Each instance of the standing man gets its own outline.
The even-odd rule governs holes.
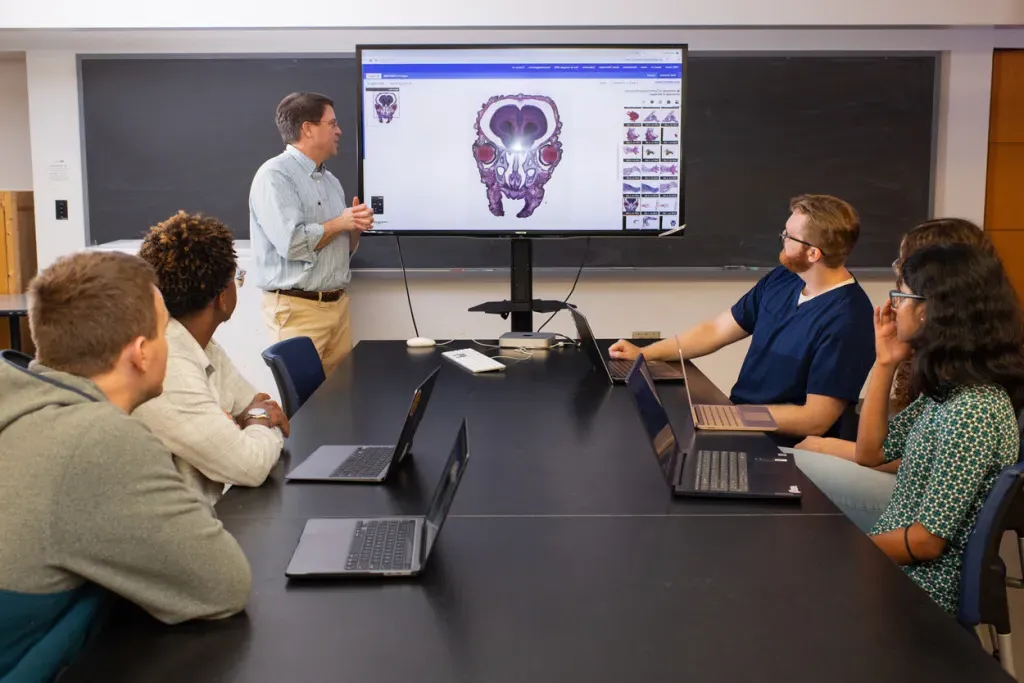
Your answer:
[[[263,164],[256,173],[250,191],[250,232],[255,268],[255,285],[263,290],[262,314],[273,341],[304,335],[312,339],[328,375],[352,348],[347,287],[351,279],[350,258],[356,251],[361,233],[373,226],[372,210],[356,197],[347,209],[344,190],[336,177],[323,164],[338,153],[340,129],[331,99],[318,93],[300,92],[287,95],[276,108],[276,125],[287,149]]]

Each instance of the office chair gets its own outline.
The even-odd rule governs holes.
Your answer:
[[[294,337],[276,343],[262,351],[262,357],[274,376],[282,401],[282,407],[286,416],[290,419],[323,382],[326,378],[321,360],[310,337]]]
[[[961,579],[961,587],[957,618],[960,624],[971,630],[981,624],[989,625],[994,655],[1007,673],[1015,677],[1006,586],[1020,585],[1020,579],[1008,579],[1005,564],[999,554],[1000,546],[1004,531],[1014,531],[1020,539],[1024,530],[1024,496],[1020,493],[1024,485],[1024,463],[1019,462],[1006,468],[1000,473],[981,510],[964,552]]]
[[[20,367],[24,369],[28,369],[30,363],[33,359],[32,357],[22,352],[10,349],[0,351],[0,359]]]

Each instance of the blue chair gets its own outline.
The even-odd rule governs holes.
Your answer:
[[[282,407],[286,416],[290,419],[323,382],[326,378],[321,360],[310,337],[294,337],[276,343],[263,351],[262,357],[273,373],[282,401]]]
[[[1019,462],[1006,468],[1000,473],[981,510],[964,552],[961,580],[961,587],[957,618],[962,625],[971,630],[982,623],[988,625],[992,634],[993,654],[1011,676],[1015,676],[1011,639],[1009,611],[1006,589],[1008,583],[1006,566],[999,553],[1004,531],[1014,531],[1019,539],[1024,535],[1024,496],[1020,493],[1024,485],[1024,463]],[[1009,585],[1015,584],[1011,578]]]

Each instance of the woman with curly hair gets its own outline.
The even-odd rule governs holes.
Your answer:
[[[874,468],[865,468],[854,465],[855,442],[836,438],[809,437],[796,446],[796,462],[803,472],[845,513],[867,533],[889,503],[900,461],[896,460]],[[938,245],[964,244],[974,246],[991,255],[995,253],[992,243],[980,227],[969,221],[957,218],[939,218],[921,223],[906,233],[901,242],[899,256],[893,263],[898,287],[902,281],[902,267],[910,255],[927,246]],[[907,407],[918,394],[911,390],[910,375],[911,359],[900,364],[896,371],[890,392],[889,411],[893,416]]]
[[[856,463],[867,468],[902,459],[889,505],[870,531],[871,539],[947,612],[954,613],[958,603],[962,554],[978,514],[1000,470],[1017,461],[1020,447],[1016,415],[1024,406],[1024,323],[1017,297],[998,259],[977,246],[930,246],[912,253],[901,268],[901,285],[875,313],[876,358],[860,419],[855,456]],[[890,389],[898,366],[912,356],[910,385],[918,397],[904,410],[890,419],[889,408]]]

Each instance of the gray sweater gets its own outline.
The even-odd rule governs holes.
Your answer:
[[[24,665],[38,670],[40,661],[59,656],[64,665],[74,653],[53,653],[47,646],[47,636],[63,630],[62,643],[68,630],[90,627],[88,622],[68,625],[66,619],[85,592],[109,591],[134,602],[161,621],[172,624],[191,619],[225,617],[243,610],[251,589],[250,568],[242,550],[205,503],[185,484],[166,447],[140,422],[113,406],[91,381],[33,364],[30,372],[0,360],[0,550],[0,678]]]

